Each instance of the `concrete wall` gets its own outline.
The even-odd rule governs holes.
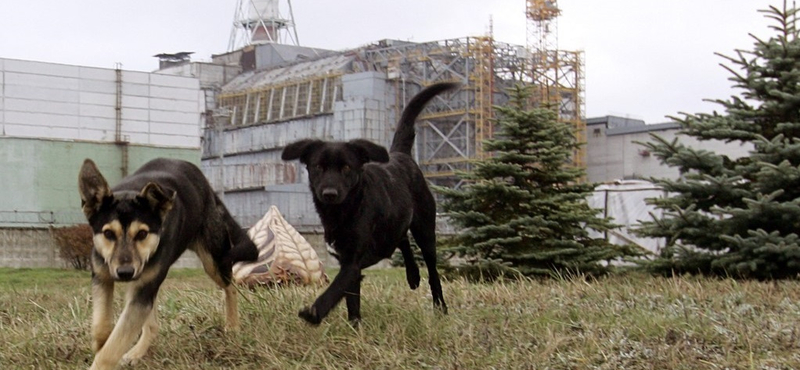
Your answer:
[[[87,222],[81,210],[77,182],[78,172],[85,158],[93,158],[111,186],[121,179],[121,148],[113,144],[92,142],[79,142],[18,138],[0,137],[0,171],[3,190],[0,194],[0,267],[52,268],[71,267],[58,257],[58,249],[50,234],[50,227],[64,227]],[[200,149],[151,147],[130,145],[128,149],[131,172],[149,160],[158,157],[166,157],[186,160],[200,164]],[[199,261],[192,253],[188,253],[177,263],[178,267],[200,267]]]
[[[0,228],[0,267],[29,268],[49,268],[68,267],[66,261],[61,260],[58,256],[58,251],[48,229],[24,228]]]
[[[342,76],[342,100],[334,102],[334,114],[320,115],[287,121],[241,127],[230,127],[224,130],[209,130],[205,132],[202,169],[216,191],[225,191],[220,196],[237,221],[245,227],[253,226],[274,204],[278,207],[285,219],[301,232],[318,232],[321,228],[309,191],[305,166],[296,161],[288,162],[280,160],[280,154],[286,145],[297,140],[308,138],[344,141],[359,138],[367,139],[385,146],[389,146],[394,130],[394,124],[388,121],[385,74],[366,72]]]
[[[322,54],[328,53],[331,51],[306,47],[283,44],[271,43],[255,45],[256,69],[261,69],[277,67],[300,59],[307,59],[316,57]]]
[[[242,72],[241,67],[237,65],[225,65],[209,63],[195,62],[189,63],[158,70],[153,73],[159,74],[188,77],[192,77],[198,79],[200,88],[215,87],[220,87]]]
[[[116,140],[116,107],[119,96],[121,104],[121,134],[125,141],[135,144],[194,148],[199,147],[201,113],[205,103],[196,78],[128,71],[121,71],[118,83],[117,70],[7,59],[0,59],[0,136],[112,142]]]
[[[605,120],[596,121],[588,120],[587,127],[587,179],[591,182],[606,182],[625,179],[647,179],[651,177],[666,178],[676,178],[680,175],[677,169],[660,164],[658,159],[651,153],[647,152],[645,147],[635,142],[651,142],[650,132],[671,142],[678,134],[677,124],[673,123],[645,125],[643,121],[633,122],[627,119],[625,125],[613,121],[613,117],[600,117]],[[752,146],[735,143],[728,144],[718,141],[705,141],[701,142],[692,137],[682,135],[678,136],[679,142],[689,147],[707,150],[727,155],[732,159],[747,155]],[[610,125],[608,118],[612,118]]]
[[[128,161],[128,172],[132,172],[148,160],[160,156],[185,159],[199,164],[200,150],[200,125],[204,105],[197,78],[7,59],[0,59],[0,170],[3,180],[3,191],[0,195],[0,225],[31,226],[58,224],[73,224],[77,221],[70,215],[80,207],[77,195],[77,173],[84,158],[93,158],[112,185],[121,178],[124,158]],[[121,115],[120,137],[125,143],[117,145],[117,110]]]
[[[78,171],[85,158],[93,158],[111,186],[121,179],[126,162],[130,174],[147,161],[157,157],[179,158],[200,164],[200,134],[205,102],[197,78],[7,59],[0,58],[0,205],[0,266],[29,267],[61,267],[65,264],[57,258],[57,251],[49,232],[49,227],[62,227],[86,222],[81,210],[77,184]]]
[[[276,205],[286,220],[301,231],[313,230],[319,227],[319,222],[308,191],[306,168],[297,161],[287,162],[280,159],[281,152],[288,143],[304,138],[319,138],[330,140],[344,135],[343,122],[335,122],[331,114],[298,120],[219,131],[207,132],[202,168],[204,173],[220,196],[237,221],[245,227],[251,226],[267,212],[271,205]]]
[[[72,268],[70,262],[60,258],[58,248],[51,235],[51,230],[47,228],[7,228],[0,228],[0,267],[25,268]],[[188,251],[172,266],[179,268],[201,268],[202,264],[193,252]]]
[[[121,179],[121,148],[115,144],[0,137],[0,172],[2,176],[3,190],[0,194],[0,226],[31,227],[47,227],[51,225],[71,225],[85,222],[83,215],[80,211],[80,201],[77,184],[78,172],[85,158],[93,159],[111,186]],[[200,149],[151,147],[128,145],[130,173],[149,160],[158,157],[167,157],[187,160],[199,164]]]

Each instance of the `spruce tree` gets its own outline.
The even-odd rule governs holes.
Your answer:
[[[509,105],[494,108],[499,116],[495,138],[484,142],[484,150],[493,153],[489,158],[476,162],[471,172],[459,174],[466,184],[458,189],[436,188],[444,196],[443,209],[453,224],[461,229],[451,250],[482,271],[485,278],[512,270],[528,276],[546,276],[576,273],[599,275],[608,271],[609,265],[601,262],[617,259],[633,253],[631,248],[612,245],[604,239],[590,236],[588,229],[594,229],[601,233],[615,227],[609,220],[598,216],[600,211],[589,207],[587,197],[593,190],[594,184],[577,182],[585,172],[571,165],[571,155],[581,144],[576,142],[573,128],[569,124],[558,121],[557,114],[551,109],[540,108],[525,110],[528,94],[525,89],[518,87],[513,91]]]
[[[716,140],[749,145],[752,149],[748,156],[735,159],[706,150],[689,148],[677,140],[667,141],[653,134],[654,141],[645,144],[663,164],[678,168],[682,176],[678,179],[651,179],[673,196],[648,200],[664,214],[641,224],[640,235],[666,238],[667,242],[657,259],[647,265],[653,270],[664,274],[690,272],[761,279],[795,277],[800,271],[800,250],[797,233],[800,228],[800,43],[795,25],[795,9],[787,9],[785,2],[782,10],[774,7],[761,11],[775,23],[770,27],[777,34],[765,41],[751,35],[755,41],[753,51],[736,50],[736,57],[720,55],[733,66],[723,65],[731,74],[730,80],[742,93],[727,100],[713,100],[724,108],[724,114],[683,114],[682,118],[674,118],[681,126],[680,133],[702,140]]]

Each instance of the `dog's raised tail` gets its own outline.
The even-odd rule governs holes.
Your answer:
[[[404,110],[397,126],[391,145],[390,152],[400,152],[410,154],[415,138],[415,121],[426,105],[431,100],[437,95],[445,91],[457,88],[461,84],[453,82],[446,82],[444,83],[438,83],[427,87],[413,97]]]

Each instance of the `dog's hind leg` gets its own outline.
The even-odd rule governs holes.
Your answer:
[[[237,294],[236,288],[232,283],[231,271],[221,271],[219,264],[222,262],[218,262],[204,246],[197,246],[194,250],[201,261],[205,271],[210,278],[224,291],[225,313],[226,322],[225,323],[225,330],[233,332],[238,331],[239,327],[239,320]]]
[[[436,241],[435,234],[435,221],[432,219],[426,221],[424,218],[420,218],[415,215],[414,221],[412,221],[411,230],[413,236],[422,253],[428,271],[430,287],[434,305],[443,313],[447,314],[447,307],[444,299],[439,275],[437,269],[437,258],[435,248]]]
[[[151,313],[155,296],[164,276],[159,275],[150,281],[130,287],[126,301],[126,305],[108,339],[96,355],[90,370],[114,369],[142,331],[144,325]]]
[[[408,237],[406,236],[400,241],[399,248],[401,252],[403,257],[406,270],[406,275],[409,286],[413,291],[419,286],[420,280],[420,275],[419,268],[416,263],[411,247]]]
[[[157,335],[159,327],[157,316],[157,306],[154,299],[152,309],[147,319],[142,328],[141,336],[135,346],[123,356],[123,363],[130,364],[134,364],[144,356]]]
[[[229,284],[228,286],[224,288],[225,296],[225,306],[226,326],[226,330],[230,332],[235,332],[239,330],[240,324],[238,308],[237,289],[233,284]]]

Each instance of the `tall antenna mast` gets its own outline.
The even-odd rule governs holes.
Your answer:
[[[287,0],[288,10],[288,18],[280,12],[279,0],[238,0],[234,16],[234,20],[228,47],[228,51],[232,51],[248,45],[271,43],[299,45],[292,8],[291,0]]]

